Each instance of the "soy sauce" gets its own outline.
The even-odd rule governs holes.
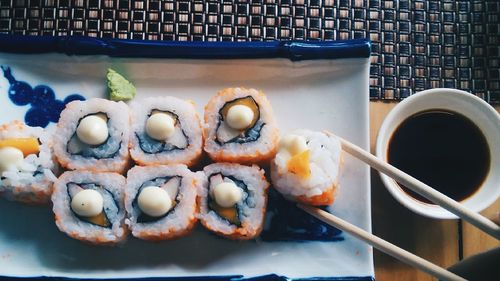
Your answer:
[[[389,142],[388,157],[389,163],[452,198],[458,201],[462,201],[477,191],[488,174],[491,164],[489,147],[485,138],[480,129],[468,118],[458,113],[444,110],[431,110],[418,113],[408,118],[396,129]],[[404,191],[416,199],[426,203],[431,203],[430,201],[417,194],[398,183]]]

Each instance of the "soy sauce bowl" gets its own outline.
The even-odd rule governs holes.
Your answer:
[[[418,113],[433,110],[453,111],[464,116],[477,126],[484,136],[490,152],[490,161],[489,170],[481,184],[474,193],[461,201],[463,205],[476,212],[480,212],[495,202],[500,195],[500,116],[493,107],[481,99],[469,93],[454,89],[438,88],[420,92],[413,95],[399,103],[385,118],[378,133],[376,144],[376,156],[389,163],[389,147],[393,134],[404,121]],[[444,219],[455,219],[457,216],[437,205],[420,201],[405,192],[392,178],[380,173],[383,183],[394,198],[406,207],[414,212],[428,217]],[[432,163],[429,163],[429,169],[432,169]]]

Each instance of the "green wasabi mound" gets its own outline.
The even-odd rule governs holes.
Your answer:
[[[130,100],[134,98],[136,94],[136,89],[134,85],[120,74],[114,70],[109,68],[106,75],[107,81],[108,91],[110,100],[115,101],[126,101]]]

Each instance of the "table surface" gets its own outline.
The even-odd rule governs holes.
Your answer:
[[[428,218],[414,213],[402,206],[391,196],[382,183],[379,174],[372,169],[371,173],[372,187],[372,199],[373,233],[378,236],[392,243],[442,267],[449,267],[462,259],[499,246],[500,242],[483,233],[469,223],[456,220],[440,220]],[[381,252],[374,250],[376,281],[395,280],[417,280],[421,281],[438,279],[401,262]],[[370,144],[372,153],[374,151],[377,134],[383,120],[388,113],[397,103],[391,102],[371,101],[370,106]],[[481,213],[487,217],[499,219],[500,213],[500,198],[494,204]],[[500,111],[500,106],[496,106],[497,111]]]

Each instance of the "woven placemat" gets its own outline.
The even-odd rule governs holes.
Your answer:
[[[427,88],[446,87],[462,89],[473,93],[493,104],[500,104],[500,0],[479,1],[425,0],[403,1],[361,0],[301,0],[199,1],[161,1],[145,0],[141,1],[79,0],[0,0],[0,33],[35,35],[79,35],[128,39],[199,41],[298,40],[334,40],[356,38],[370,38],[373,43],[370,85],[370,98],[375,99],[400,99]]]

